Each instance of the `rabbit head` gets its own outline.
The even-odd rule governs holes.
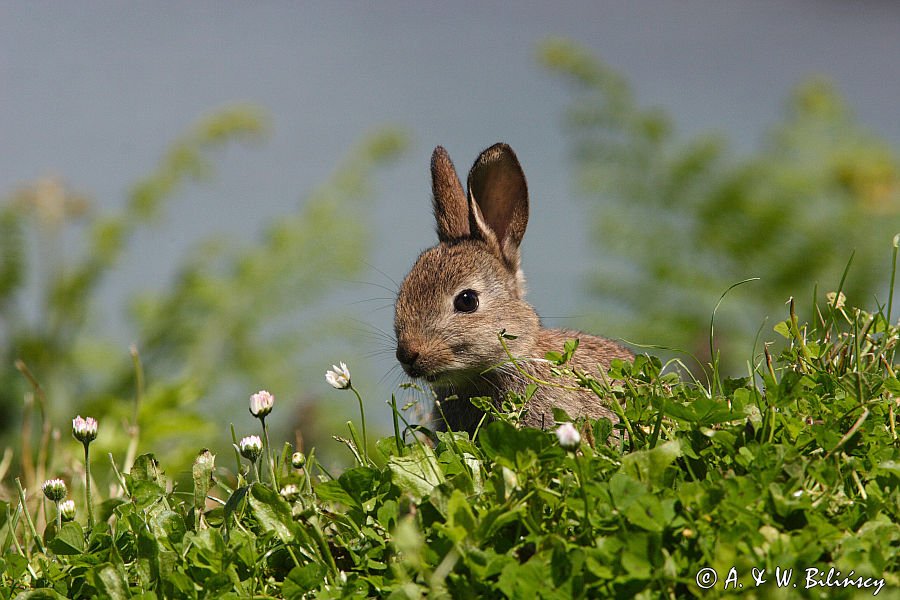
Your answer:
[[[441,146],[435,149],[431,162],[433,201],[439,244],[421,253],[400,288],[395,307],[396,356],[407,374],[437,385],[450,385],[471,382],[485,371],[504,362],[508,357],[497,338],[502,329],[517,338],[508,341],[514,355],[528,355],[533,348],[540,324],[537,314],[524,299],[524,277],[520,268],[520,246],[528,221],[528,199],[526,179],[514,152],[505,144],[496,144],[481,153],[468,174],[468,194],[463,189],[447,152]]]

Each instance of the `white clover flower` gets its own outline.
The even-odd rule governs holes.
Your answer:
[[[241,439],[239,443],[239,450],[241,455],[245,458],[253,462],[255,462],[260,456],[262,449],[262,442],[259,436],[251,435]]]
[[[333,365],[333,370],[326,371],[325,378],[328,383],[333,387],[337,389],[346,389],[350,387],[350,372],[345,363],[340,362],[340,367]]]
[[[291,459],[291,463],[294,469],[300,469],[304,467],[306,462],[306,456],[301,452],[293,452]]]
[[[250,396],[250,407],[249,409],[252,415],[258,418],[262,418],[271,413],[274,403],[274,396],[267,391],[262,390]]]
[[[89,443],[95,439],[96,439],[98,430],[98,423],[93,417],[82,418],[80,415],[73,419],[72,426],[73,436],[79,441],[83,443]]]
[[[299,487],[295,484],[288,484],[280,489],[280,495],[286,500],[291,501],[295,499],[300,495],[300,491]]]
[[[579,447],[581,440],[581,436],[577,429],[569,421],[561,425],[555,432],[561,446],[565,449],[570,450],[574,450]]]
[[[63,501],[59,505],[59,509],[63,521],[70,521],[74,520],[76,511],[75,502],[71,499]]]
[[[65,482],[60,479],[52,479],[44,482],[41,487],[44,494],[47,498],[54,502],[60,502],[67,496],[67,488]]]

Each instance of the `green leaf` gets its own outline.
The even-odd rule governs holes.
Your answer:
[[[152,481],[140,480],[133,480],[129,482],[129,489],[133,503],[140,509],[144,509],[158,502],[160,498],[165,495],[165,488]],[[126,475],[126,481],[130,477]]]
[[[900,461],[892,460],[887,460],[878,464],[876,468],[879,471],[887,472],[894,476],[896,480],[900,481]]]
[[[333,480],[318,484],[315,488],[315,493],[319,501],[324,502],[332,502],[342,504],[348,507],[352,507],[361,508],[361,503],[353,496],[347,492],[338,480]]]
[[[407,456],[391,456],[388,463],[393,483],[403,490],[409,493],[418,500],[430,494],[434,488],[446,480],[432,448],[426,446],[418,445]]]
[[[250,489],[248,500],[252,512],[263,531],[274,533],[282,541],[287,543],[294,539],[294,525],[290,505],[278,494],[267,487],[255,482]]]
[[[617,473],[611,477],[608,484],[613,502],[617,508],[622,509],[626,507],[636,499],[640,495],[647,493],[647,486],[627,474]]]
[[[545,353],[545,359],[557,365],[563,364],[563,355],[561,352],[553,351],[549,351]]]
[[[235,511],[239,509],[249,490],[249,486],[243,486],[234,491],[226,502],[224,509],[224,516],[226,527],[231,527],[231,517]]]
[[[319,588],[324,581],[325,573],[325,569],[320,565],[316,563],[311,563],[293,568],[285,579],[282,588],[282,593],[287,600],[291,600],[304,598],[307,593]]]
[[[446,523],[448,528],[453,531],[454,541],[458,542],[465,538],[476,531],[478,523],[474,513],[465,494],[458,490],[454,490],[447,504],[447,510]]]
[[[49,541],[48,546],[53,552],[59,555],[70,555],[81,554],[84,550],[84,532],[80,524],[73,522],[64,523],[55,537]]]
[[[114,600],[126,600],[129,596],[128,589],[128,585],[120,571],[113,565],[107,564],[96,569],[94,580],[98,589],[105,596]]]
[[[355,467],[346,471],[338,478],[338,482],[347,492],[351,496],[361,501],[369,497],[375,490],[379,482],[380,477],[378,471],[369,467]]]
[[[487,456],[502,465],[514,470],[524,468],[535,462],[538,454],[551,445],[550,435],[540,430],[528,428],[518,430],[508,423],[501,421],[494,421],[484,428],[478,437]]]
[[[778,323],[773,327],[774,331],[786,339],[791,339],[793,336],[791,332],[791,320],[786,320]]]
[[[194,462],[192,469],[192,476],[194,487],[194,509],[199,512],[205,508],[206,501],[215,467],[215,455],[211,453],[208,449],[204,449],[198,455]]]
[[[521,565],[517,562],[507,563],[503,569],[498,582],[498,588],[509,598],[524,599],[537,597],[563,600],[573,597],[566,590],[552,585],[552,576],[549,553],[541,553],[533,556],[525,563]]]
[[[152,533],[145,528],[140,528],[137,533],[136,548],[136,560],[135,564],[138,572],[138,575],[144,587],[148,588],[158,584],[160,577],[160,545]]]
[[[157,513],[152,514],[148,522],[151,531],[159,543],[164,544],[170,549],[176,550],[186,532],[186,527],[183,519],[181,515],[171,510],[162,510]]]
[[[890,392],[895,395],[900,395],[900,381],[895,377],[886,377],[883,382],[884,387]]]
[[[66,600],[66,596],[61,595],[51,588],[40,588],[29,591],[20,593],[15,598],[15,600]]]
[[[629,475],[642,482],[662,483],[662,478],[665,471],[676,459],[682,455],[681,446],[679,440],[671,440],[649,450],[642,450],[633,452],[622,457],[620,472]]]
[[[387,530],[393,529],[399,519],[399,506],[396,500],[390,499],[382,503],[377,510],[376,517],[379,523]]]
[[[7,553],[4,558],[6,564],[1,571],[13,579],[17,579],[25,574],[29,563],[27,558],[19,554]]]
[[[623,511],[628,521],[637,526],[649,531],[658,532],[662,532],[673,516],[673,510],[669,509],[653,495],[643,495],[638,498]]]
[[[573,421],[571,417],[563,408],[554,406],[552,409],[554,421],[560,423],[569,422]]]
[[[161,488],[165,488],[166,484],[165,476],[153,454],[143,454],[136,458],[131,470],[130,475],[133,481],[146,481],[154,483]]]

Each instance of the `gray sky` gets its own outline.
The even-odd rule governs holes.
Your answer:
[[[57,174],[104,207],[119,207],[130,184],[153,167],[168,143],[207,110],[240,100],[260,104],[272,115],[273,135],[265,145],[233,149],[221,155],[215,182],[183,191],[160,226],[141,235],[102,295],[105,308],[122,315],[125,299],[135,291],[165,287],[180,257],[199,240],[217,231],[251,239],[267,221],[293,209],[303,193],[326,179],[338,161],[363,133],[383,124],[399,124],[413,133],[414,146],[405,159],[380,177],[376,216],[376,248],[370,262],[396,280],[401,280],[417,253],[434,242],[429,203],[428,159],[435,144],[445,145],[463,172],[481,149],[501,139],[515,147],[529,178],[533,216],[523,249],[531,300],[552,325],[591,311],[587,298],[578,291],[581,266],[590,260],[578,202],[572,199],[560,119],[568,97],[563,87],[535,64],[535,44],[549,35],[564,35],[587,46],[630,79],[643,105],[658,105],[670,112],[682,133],[724,129],[739,150],[750,150],[780,115],[790,88],[812,73],[832,77],[864,123],[900,147],[900,2],[795,0],[572,2],[213,2],[0,2],[0,193],[45,174]],[[346,285],[337,303],[345,306],[381,293],[363,285]],[[361,312],[360,318],[390,330],[391,312]],[[392,366],[386,357],[369,368],[379,375]],[[361,279],[387,283],[373,271]],[[549,259],[561,254],[572,258],[561,265]],[[128,343],[128,331],[109,332]],[[115,329],[123,322],[112,318],[107,326]]]

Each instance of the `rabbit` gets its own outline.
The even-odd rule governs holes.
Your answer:
[[[468,401],[471,397],[488,396],[499,402],[509,390],[522,394],[530,381],[515,369],[497,336],[502,329],[515,338],[507,341],[510,352],[522,368],[539,379],[574,386],[574,380],[551,376],[551,363],[544,358],[547,351],[562,351],[565,340],[580,340],[570,367],[589,373],[608,369],[613,359],[633,360],[633,353],[613,341],[572,330],[543,328],[535,309],[524,300],[525,280],[520,265],[520,247],[528,222],[529,204],[525,175],[515,154],[509,146],[500,142],[482,152],[469,172],[467,196],[444,147],[436,147],[431,160],[433,207],[439,244],[422,252],[399,289],[395,305],[396,358],[408,376],[429,382],[438,402],[432,415],[435,429],[473,432],[485,414]],[[546,429],[554,426],[553,407],[563,408],[571,417],[607,418],[616,423],[616,414],[593,393],[583,389],[575,391],[543,384],[530,399],[520,422],[526,426]]]

